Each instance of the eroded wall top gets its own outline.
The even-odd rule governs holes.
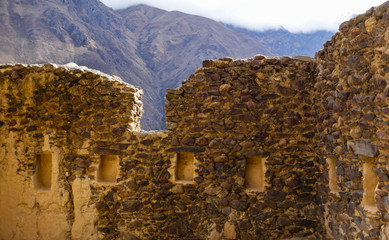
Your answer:
[[[99,125],[96,121],[102,120],[104,116],[100,116],[99,110],[103,109],[108,112],[111,109],[111,116],[106,116],[108,118],[117,115],[126,115],[128,119],[121,119],[121,124],[130,130],[136,131],[140,130],[139,120],[143,112],[141,99],[143,91],[133,86],[122,81],[117,77],[104,74],[100,72],[71,64],[64,66],[60,66],[48,64],[30,66],[16,65],[12,66],[4,65],[0,66],[1,90],[3,94],[1,101],[2,113],[4,116],[23,109],[27,111],[35,107],[35,116],[46,122],[46,126],[50,124],[58,129],[66,129],[69,124],[76,124],[83,114],[87,123],[77,123],[80,125],[98,126]],[[6,117],[7,121],[6,126],[13,126],[21,124],[14,119]],[[68,119],[57,119],[55,115],[62,115]],[[94,130],[90,129],[89,132]]]

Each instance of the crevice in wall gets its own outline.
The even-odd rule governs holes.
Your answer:
[[[194,177],[194,154],[191,152],[181,152],[176,154],[176,161],[175,176],[175,180],[178,181],[193,181]]]
[[[265,189],[265,177],[266,169],[265,162],[266,158],[258,156],[247,156],[246,158],[246,162],[245,177],[246,187],[248,190],[257,191],[264,191]]]
[[[105,183],[115,183],[117,179],[118,172],[119,166],[119,160],[118,155],[101,155],[100,157],[100,161],[97,174],[98,178],[98,182]]]
[[[36,159],[36,172],[34,178],[34,184],[36,189],[41,190],[50,190],[52,182],[52,154],[48,152],[44,152],[44,153],[37,154]]]

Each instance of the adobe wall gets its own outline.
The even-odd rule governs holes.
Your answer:
[[[316,140],[319,146],[318,153],[329,160],[329,168],[322,168],[322,172],[330,172],[322,183],[330,182],[329,196],[322,197],[327,201],[325,219],[329,237],[335,239],[388,239],[389,183],[388,161],[389,153],[388,116],[389,112],[388,103],[389,90],[388,86],[389,78],[389,1],[382,5],[341,25],[340,30],[331,40],[325,44],[325,48],[317,53],[316,59],[319,72],[315,89],[316,93],[322,95],[322,101],[316,107],[321,110],[317,118],[318,122],[316,128],[317,136]]]

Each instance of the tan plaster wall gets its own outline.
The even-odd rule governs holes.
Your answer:
[[[374,172],[374,165],[370,162],[367,161],[362,164],[362,181],[364,192],[363,191],[363,196],[361,204],[368,208],[377,210],[376,205],[375,197],[375,193],[378,181],[377,180],[377,176]]]
[[[67,217],[67,211],[66,203],[69,202],[69,194],[56,180],[59,173],[59,167],[58,163],[62,155],[60,149],[49,149],[52,153],[53,166],[52,173],[52,185],[50,190],[43,190],[34,188],[33,178],[28,178],[22,173],[18,172],[18,157],[22,155],[24,145],[12,131],[6,140],[2,142],[2,149],[0,157],[1,165],[0,174],[1,178],[0,185],[0,237],[3,239],[68,239],[68,234],[70,227]]]
[[[86,240],[99,239],[97,231],[97,225],[98,213],[94,204],[89,204],[92,195],[90,189],[90,179],[86,178],[87,179],[76,178],[72,184],[73,199],[74,207],[74,215],[75,219],[72,227],[71,234],[71,238],[74,240]]]

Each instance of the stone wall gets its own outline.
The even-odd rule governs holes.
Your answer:
[[[99,142],[104,149],[100,154],[110,153],[118,155],[120,160],[120,175],[115,186],[94,184],[90,204],[95,206],[98,212],[97,230],[107,238],[174,239],[268,239],[314,236],[321,236],[324,230],[320,205],[316,203],[316,176],[318,168],[314,153],[313,131],[315,116],[309,114],[313,101],[306,90],[313,87],[314,75],[310,74],[314,66],[313,62],[296,60],[288,58],[270,59],[258,56],[253,59],[243,60],[224,59],[216,61],[208,61],[177,90],[168,90],[166,108],[168,130],[160,132],[134,132],[118,147],[110,142]],[[256,180],[257,170],[263,179]],[[191,166],[179,162],[188,160]]]
[[[285,57],[280,59],[257,56],[252,59],[242,60],[223,59],[207,62],[177,90],[168,90],[166,109],[169,130],[159,132],[139,132],[139,116],[141,112],[140,91],[133,87],[86,70],[51,66],[1,66],[2,94],[1,111],[2,149],[1,213],[2,238],[20,238],[22,234],[30,239],[51,238],[54,225],[58,239],[112,238],[171,239],[220,239],[269,239],[323,235],[322,210],[317,202],[316,182],[319,166],[314,151],[314,138],[315,116],[310,112],[314,100],[307,90],[313,88],[315,63]],[[28,216],[20,220],[17,216]]]
[[[235,60],[227,58],[206,62],[177,89],[167,90],[165,110],[167,131],[145,132],[140,130],[139,119],[142,112],[141,90],[110,76],[83,68],[68,66],[0,66],[0,239],[273,239],[389,239],[389,190],[387,114],[389,48],[388,15],[389,4],[387,3],[341,25],[340,30],[313,59],[302,57],[267,58],[258,55],[251,59]]]
[[[303,237],[314,233],[321,234],[323,230],[320,220],[322,213],[316,202],[316,176],[319,163],[315,157],[313,137],[314,137],[315,117],[312,113],[313,98],[307,90],[314,87],[314,62],[297,60],[286,57],[280,59],[257,56],[252,59],[242,60],[222,59],[215,61],[205,61],[202,69],[197,70],[178,90],[168,90],[166,108],[166,118],[168,129],[174,132],[174,143],[178,146],[189,146],[185,148],[205,148],[194,155],[198,163],[196,182],[196,188],[203,193],[202,203],[204,210],[213,207],[217,221],[213,223],[220,228],[228,224],[234,228],[238,239],[274,239],[295,236]],[[250,190],[250,167],[257,174],[263,174],[266,186]],[[265,169],[262,171],[249,161],[253,157],[264,162]]]
[[[92,194],[90,184],[96,182],[95,173],[99,163],[99,153],[116,154],[113,150],[107,151],[100,143],[108,140],[114,143],[120,142],[128,129],[135,131],[139,130],[139,119],[142,112],[142,104],[140,100],[142,91],[116,79],[105,75],[84,70],[52,66],[48,64],[43,66],[24,66],[20,65],[0,67],[0,180],[0,239],[78,239],[97,238],[97,229],[94,229],[98,214],[97,209],[89,204]]]
[[[107,238],[174,239],[270,239],[297,237],[321,237],[324,233],[323,214],[316,188],[316,178],[320,162],[315,156],[313,140],[316,117],[310,112],[314,100],[306,89],[314,88],[314,63],[285,57],[281,59],[258,56],[252,59],[242,60],[224,59],[204,62],[204,67],[198,70],[177,90],[167,90],[166,114],[168,130],[160,132],[132,132],[119,147],[108,141],[98,142],[104,150],[96,153],[118,155],[120,160],[119,177],[114,185],[94,184],[90,204],[94,204],[99,213],[97,230]]]
[[[324,168],[319,171],[331,173],[323,177],[323,186],[333,182],[328,195],[324,197],[327,201],[325,218],[329,237],[337,239],[388,239],[389,203],[388,193],[389,189],[388,155],[389,151],[388,118],[389,111],[388,104],[389,89],[386,85],[389,81],[389,15],[387,2],[381,6],[355,18],[341,25],[340,30],[331,40],[325,44],[325,48],[316,54],[316,60],[318,67],[318,77],[314,89],[317,95],[321,95],[323,100],[315,107],[321,111],[317,118],[317,124],[316,129],[317,135],[318,153],[329,161],[330,168]]]

